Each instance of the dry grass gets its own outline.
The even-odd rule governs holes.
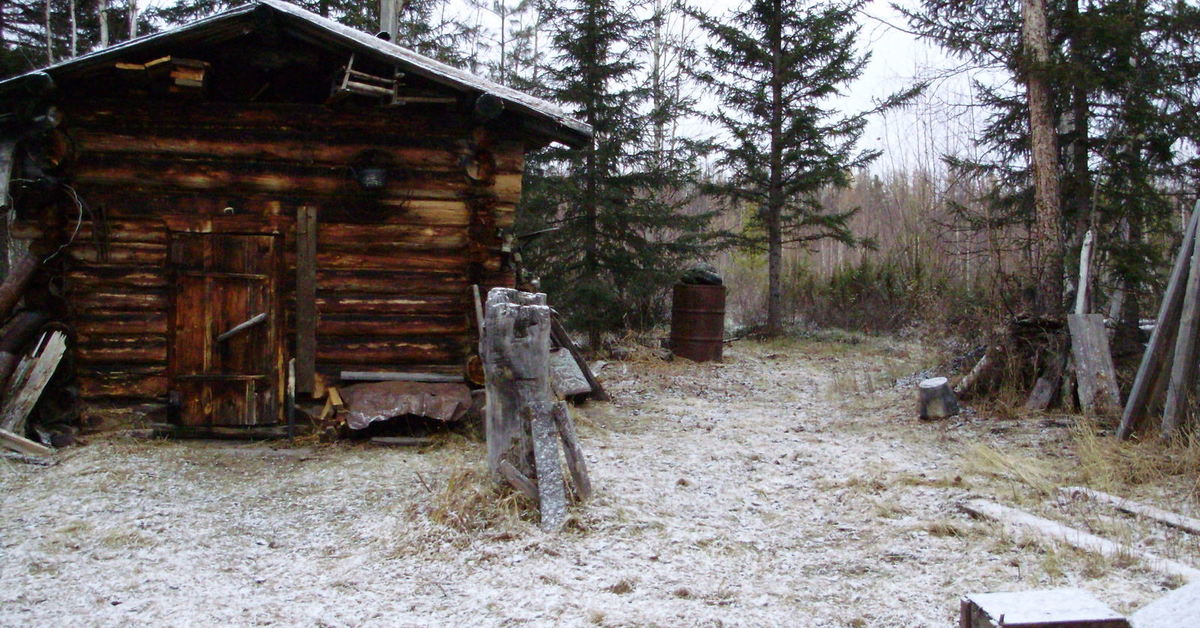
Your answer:
[[[1110,435],[1102,434],[1092,421],[1080,420],[1071,432],[1078,461],[1076,472],[1076,481],[1105,491],[1124,486],[1160,483],[1168,477],[1183,476],[1190,478],[1190,492],[1193,499],[1200,497],[1200,436],[1194,433],[1179,437],[1170,442],[1153,439],[1142,441],[1120,441]]]
[[[1017,455],[1005,453],[989,445],[980,443],[971,446],[963,456],[960,465],[963,473],[1005,480],[1032,490],[1039,497],[1047,497],[1053,494],[1057,486],[1050,468],[1045,462]]]
[[[432,495],[425,509],[425,515],[432,521],[456,532],[470,534],[488,530],[512,527],[523,520],[530,520],[535,508],[528,498],[504,485],[493,482],[482,463],[458,468],[449,475],[444,485],[436,489],[422,477],[422,482]]]

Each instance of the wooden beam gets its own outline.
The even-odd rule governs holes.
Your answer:
[[[463,375],[456,375],[429,373],[376,372],[372,371],[341,371],[340,376],[341,381],[366,381],[370,382],[387,381],[404,381],[430,383],[461,383],[465,381]]]
[[[26,455],[37,456],[49,456],[54,454],[55,450],[51,448],[13,433],[6,430],[0,429],[0,444],[6,448]]]
[[[296,233],[297,237],[296,282],[296,389],[297,393],[312,394],[315,388],[316,343],[317,312],[316,307],[316,288],[317,240],[318,232],[316,208],[311,206],[300,206],[297,211]]]
[[[981,499],[974,499],[962,504],[960,508],[973,515],[997,521],[1011,532],[1030,532],[1044,538],[1061,542],[1075,548],[1109,557],[1121,555],[1138,559],[1154,570],[1164,574],[1178,576],[1189,582],[1200,580],[1200,570],[1186,564],[1120,545],[1107,539],[1069,527],[1060,523],[1039,517],[1026,512]]]
[[[1174,345],[1174,340],[1183,299],[1187,271],[1196,239],[1197,227],[1200,222],[1200,201],[1198,201],[1192,212],[1157,315],[1156,323],[1125,405],[1121,422],[1116,435],[1121,439],[1129,438],[1156,399],[1168,353]]]
[[[1170,437],[1181,427],[1196,375],[1196,363],[1197,335],[1200,331],[1200,253],[1200,247],[1193,244],[1185,293],[1183,297],[1175,343],[1174,359],[1160,426],[1160,437]]]

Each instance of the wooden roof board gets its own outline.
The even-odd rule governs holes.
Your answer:
[[[218,43],[242,36],[262,27],[265,22],[255,14],[259,12],[275,17],[280,25],[308,35],[312,39],[399,66],[403,71],[466,94],[491,94],[501,99],[512,112],[536,120],[540,132],[548,131],[554,139],[570,146],[582,146],[591,140],[591,126],[572,118],[556,105],[432,59],[400,46],[325,18],[294,5],[278,0],[254,0],[248,3],[174,29],[138,38],[56,64],[44,69],[0,81],[0,95],[19,89],[26,77],[43,72],[58,80],[86,73],[97,68],[106,68],[134,53],[146,52],[176,44]]]

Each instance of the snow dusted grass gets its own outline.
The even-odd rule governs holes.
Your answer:
[[[600,373],[617,402],[578,409],[577,418],[597,493],[558,536],[541,534],[522,497],[487,482],[483,445],[450,436],[428,451],[376,448],[363,445],[305,446],[100,439],[64,454],[61,464],[44,469],[0,460],[0,625],[150,625],[485,626],[952,626],[963,593],[1070,585],[1086,588],[1118,610],[1129,611],[1158,596],[1172,583],[1124,559],[1107,560],[1010,534],[961,513],[956,504],[967,497],[988,497],[1145,547],[1198,564],[1193,541],[1110,511],[1060,498],[1051,488],[1080,480],[1076,437],[1066,420],[1037,416],[1004,421],[978,413],[936,424],[916,421],[912,386],[894,387],[892,380],[929,366],[924,348],[893,340],[842,335],[803,340],[733,344],[723,365],[663,362],[641,353]],[[1165,477],[1128,487],[1132,496],[1194,514],[1194,478]]]

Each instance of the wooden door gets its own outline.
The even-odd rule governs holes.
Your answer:
[[[179,422],[185,426],[250,426],[279,424],[282,419],[282,346],[278,327],[277,278],[279,248],[276,235],[209,233],[172,233],[170,255],[174,278],[171,357],[172,396],[179,413]]]

